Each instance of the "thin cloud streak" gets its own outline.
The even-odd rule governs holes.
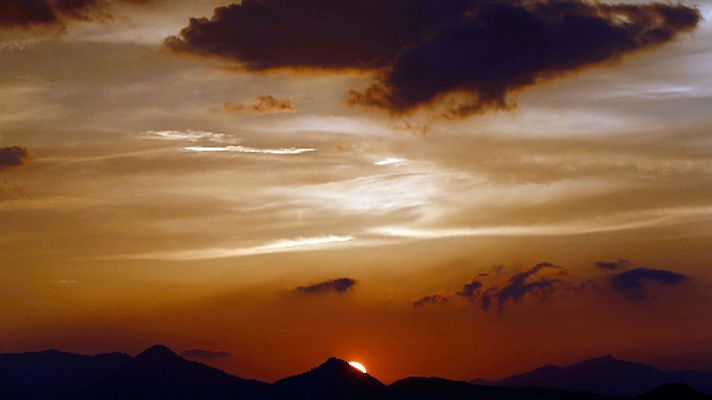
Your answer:
[[[400,158],[390,157],[385,159],[374,162],[374,165],[378,166],[399,165],[404,163],[408,160]]]
[[[190,250],[167,251],[115,257],[118,259],[145,259],[179,261],[202,260],[227,258],[301,251],[314,251],[329,248],[338,248],[348,242],[354,241],[356,237],[348,236],[326,235],[328,236],[305,237],[301,237],[290,239],[279,240],[262,245],[251,247],[223,248],[210,248]]]
[[[219,143],[223,143],[227,142],[232,143],[238,143],[242,140],[239,138],[233,138],[224,133],[211,132],[207,131],[193,130],[188,130],[179,131],[177,130],[165,130],[155,131],[153,130],[145,132],[146,136],[150,139],[174,141],[187,141],[191,142],[206,141]]]
[[[267,149],[263,149],[241,146],[208,147],[202,146],[193,146],[189,147],[184,147],[183,150],[187,152],[206,153],[234,152],[241,153],[265,154],[274,155],[297,155],[317,151],[313,148],[287,148]]]

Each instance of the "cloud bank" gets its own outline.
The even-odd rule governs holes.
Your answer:
[[[630,300],[641,300],[653,297],[658,290],[654,285],[673,286],[680,285],[691,278],[668,270],[640,267],[628,270],[600,275],[587,279],[582,279],[571,273],[567,268],[544,261],[531,267],[505,273],[505,267],[498,266],[486,273],[480,273],[452,295],[466,300],[484,311],[495,309],[501,313],[509,306],[518,304],[528,297],[535,298],[541,301],[546,301],[558,296],[586,292],[604,296],[621,295]],[[427,295],[414,303],[415,308],[430,304],[435,305],[448,303],[451,296],[447,294]],[[595,262],[594,265],[603,264],[599,268],[608,271],[626,269],[630,261],[621,259],[614,262]]]
[[[446,118],[458,118],[487,111],[512,107],[511,94],[541,82],[594,65],[615,61],[627,54],[666,43],[697,26],[701,18],[697,9],[679,4],[607,4],[576,0],[499,1],[453,0],[246,0],[240,3],[217,8],[211,18],[194,18],[180,33],[164,40],[167,47],[178,52],[220,57],[238,62],[247,70],[262,71],[286,68],[326,70],[360,70],[372,73],[375,81],[365,90],[352,90],[349,94],[349,104],[382,109],[394,114],[408,113],[424,106],[437,106],[437,114]]]

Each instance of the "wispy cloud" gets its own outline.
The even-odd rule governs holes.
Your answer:
[[[352,236],[348,236],[326,235],[328,236],[300,237],[289,239],[279,240],[260,245],[249,247],[237,247],[231,248],[219,247],[188,250],[166,251],[157,252],[126,256],[116,258],[137,259],[174,260],[179,261],[227,258],[279,253],[305,251],[312,251],[327,248],[338,247],[356,239]]]
[[[388,157],[388,158],[374,162],[374,165],[378,166],[399,165],[404,163],[408,161],[405,159],[392,157]]]
[[[146,137],[150,139],[195,142],[204,141],[220,143],[238,143],[242,140],[240,139],[224,133],[196,130],[162,130],[156,131],[153,130],[145,132]]]
[[[206,153],[229,152],[261,154],[278,155],[297,155],[317,151],[313,148],[286,148],[264,149],[250,147],[240,146],[191,146],[189,147],[184,147],[183,151],[190,152]]]

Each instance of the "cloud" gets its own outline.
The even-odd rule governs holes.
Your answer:
[[[629,260],[625,259],[621,259],[613,261],[597,261],[592,264],[599,269],[608,270],[617,270],[627,268],[630,262]]]
[[[402,165],[401,164],[408,162],[407,161],[406,159],[393,157],[389,157],[378,161],[375,161],[373,164],[377,166]]]
[[[679,4],[609,4],[576,0],[538,0],[526,2],[454,0],[249,0],[216,9],[212,18],[194,18],[180,33],[165,40],[166,47],[178,52],[220,57],[239,62],[246,70],[261,71],[285,68],[326,70],[357,70],[370,72],[376,80],[365,90],[349,92],[349,104],[383,109],[395,114],[409,113],[423,106],[437,106],[437,115],[447,118],[458,118],[495,109],[513,108],[510,94],[538,83],[594,65],[615,61],[628,53],[670,42],[681,33],[693,30],[702,18],[697,9]]]
[[[527,295],[534,295],[545,301],[562,289],[568,289],[573,287],[561,278],[569,274],[564,267],[545,262],[512,274],[501,283],[496,281],[504,268],[500,266],[495,267],[491,272],[476,275],[470,283],[465,284],[462,289],[455,294],[477,304],[482,310],[489,311],[494,304],[501,313],[504,309],[507,302],[518,303]]]
[[[633,299],[642,299],[647,297],[646,288],[646,284],[653,283],[670,286],[676,286],[686,281],[690,278],[684,275],[661,269],[641,268],[637,268],[608,276],[608,280],[613,290],[623,293],[627,297]]]
[[[192,349],[181,352],[181,356],[186,358],[200,360],[215,360],[228,358],[232,356],[232,354],[226,351],[215,351],[200,349]]]
[[[258,96],[253,102],[248,104],[232,102],[228,102],[224,103],[223,108],[214,110],[216,112],[239,113],[265,114],[276,113],[291,113],[296,112],[297,108],[293,101],[286,99],[278,99],[270,95]]]
[[[297,155],[317,151],[313,148],[287,148],[263,149],[241,146],[215,146],[211,147],[201,146],[184,147],[184,151],[189,152],[209,152],[207,153],[224,152],[251,153],[257,154],[280,155]]]
[[[16,146],[9,146],[7,147],[0,147],[0,171],[11,168],[23,166],[27,162],[29,158],[29,154],[27,149],[22,147]]]
[[[0,0],[0,28],[20,28],[24,29],[37,26],[50,26],[63,27],[67,20],[88,20],[105,19],[110,17],[110,7],[117,3],[132,4],[144,4],[149,3],[153,0]]]
[[[605,274],[585,279],[580,278],[572,274],[564,267],[547,262],[542,262],[530,268],[506,275],[502,273],[504,267],[495,267],[490,272],[477,275],[454,294],[476,305],[484,311],[490,311],[494,305],[499,312],[504,311],[506,305],[519,303],[527,296],[534,296],[544,301],[557,295],[566,293],[571,294],[588,292],[598,296],[610,297],[616,293],[621,293],[631,300],[639,300],[648,297],[648,284],[653,283],[669,286],[676,286],[688,280],[687,276],[661,269],[639,268],[611,274]],[[603,270],[615,270],[628,267],[630,261],[623,259],[613,262],[595,262],[594,265],[601,264]]]
[[[355,279],[349,278],[340,278],[306,286],[301,286],[296,289],[299,292],[309,294],[317,294],[333,292],[336,293],[345,293],[353,289],[357,282]]]
[[[265,244],[249,247],[217,248],[207,248],[187,250],[172,250],[130,255],[117,256],[120,259],[143,259],[166,260],[184,261],[195,260],[203,260],[250,256],[291,252],[310,251],[315,251],[326,248],[333,248],[343,246],[357,239],[352,236],[344,236],[328,235],[326,236],[301,237],[273,241]]]
[[[413,306],[417,308],[427,305],[435,305],[448,303],[450,299],[448,296],[440,295],[436,294],[432,295],[426,296],[414,302]]]
[[[489,309],[492,303],[496,301],[499,311],[503,310],[505,304],[509,301],[515,303],[519,301],[527,294],[533,294],[537,295],[543,299],[547,299],[553,295],[558,289],[568,286],[565,282],[557,278],[552,278],[547,276],[543,277],[535,276],[544,270],[554,270],[558,271],[556,275],[559,276],[567,274],[566,270],[562,267],[546,262],[535,265],[530,269],[522,271],[511,276],[506,285],[500,288],[496,287],[488,288],[480,297],[481,304],[484,309]]]
[[[182,141],[195,142],[204,141],[222,143],[228,142],[229,143],[239,143],[242,139],[231,137],[224,133],[211,132],[207,131],[193,130],[188,130],[179,131],[175,130],[165,130],[155,131],[153,130],[145,132],[146,137],[150,139],[165,140]]]

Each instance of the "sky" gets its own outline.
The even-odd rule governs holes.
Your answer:
[[[54,348],[85,353],[122,351],[134,354],[157,342],[238,375],[270,381],[311,368],[332,356],[362,362],[374,376],[386,382],[410,375],[497,379],[547,364],[565,364],[606,354],[670,369],[712,370],[712,123],[712,1],[678,3],[548,1],[280,0],[175,0],[0,0],[0,353]]]

